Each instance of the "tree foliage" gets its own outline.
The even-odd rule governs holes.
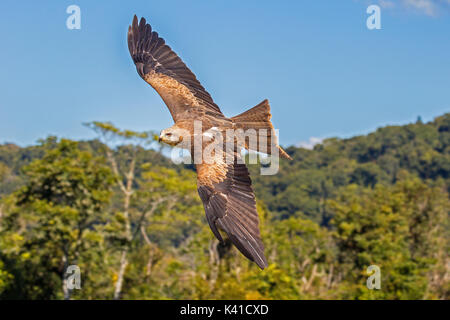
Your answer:
[[[259,176],[255,166],[251,166],[263,240],[270,265],[263,272],[247,260],[228,242],[221,244],[214,238],[205,219],[203,207],[196,191],[196,174],[191,167],[175,166],[154,141],[154,133],[121,130],[109,123],[94,122],[88,125],[100,135],[98,140],[78,142],[50,137],[35,146],[23,148],[10,144],[0,145],[0,298],[15,299],[291,299],[448,299],[450,291],[449,272],[449,229],[450,114],[446,114],[429,123],[418,121],[414,124],[384,127],[368,135],[345,139],[330,138],[310,150],[293,147],[287,149],[294,161],[282,161],[279,173],[273,176]],[[70,264],[79,265],[82,277],[82,289],[67,290],[65,271]],[[378,265],[381,271],[381,290],[371,290],[366,287],[367,266]]]

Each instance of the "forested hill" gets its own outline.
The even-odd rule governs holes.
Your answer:
[[[281,160],[279,173],[272,176],[262,176],[258,174],[258,168],[252,167],[252,176],[257,194],[274,214],[281,218],[285,218],[293,215],[305,216],[317,222],[325,223],[331,214],[325,206],[326,200],[334,197],[339,188],[352,184],[373,188],[376,184],[389,185],[395,184],[397,180],[408,175],[417,177],[433,185],[443,185],[450,186],[450,112],[424,125],[420,120],[415,123],[402,126],[387,126],[367,135],[344,139],[331,138],[316,146],[311,150],[293,147],[286,149],[295,161]]]
[[[280,171],[275,175],[263,176],[259,174],[259,165],[249,165],[255,191],[258,197],[278,219],[282,219],[292,216],[305,217],[326,226],[331,214],[326,206],[326,200],[334,197],[339,188],[352,184],[372,188],[377,184],[392,185],[401,177],[409,174],[434,185],[444,184],[450,189],[450,112],[424,125],[419,119],[416,123],[400,126],[385,126],[367,135],[353,137],[348,139],[330,138],[315,146],[313,150],[291,146],[287,150],[294,161],[280,160]],[[7,194],[22,184],[21,167],[43,156],[45,147],[39,145],[23,148],[11,143],[0,145],[0,177],[2,182],[0,186],[0,194]],[[193,166],[175,165],[167,158],[157,151],[138,148],[138,175],[140,175],[140,165],[147,162],[179,170]],[[80,148],[97,154],[103,145],[97,140],[80,142]]]
[[[413,124],[383,127],[372,133],[347,139],[330,138],[315,146],[313,150],[291,146],[287,150],[294,161],[280,160],[280,171],[274,176],[260,176],[258,166],[250,166],[255,190],[260,199],[264,199],[264,203],[281,218],[297,214],[306,216],[318,222],[322,221],[328,214],[321,203],[333,196],[335,190],[340,187],[352,184],[368,187],[373,187],[378,183],[386,185],[394,184],[401,175],[409,174],[434,183],[444,183],[449,187],[450,169],[450,113],[447,113],[424,125],[420,120]],[[0,176],[3,180],[0,189],[0,193],[6,194],[21,184],[20,169],[33,160],[42,157],[45,149],[39,145],[23,148],[11,143],[0,144]],[[139,164],[147,162],[172,168],[177,168],[171,161],[156,151],[139,148],[138,153]],[[95,141],[80,142],[80,148],[96,153],[100,148],[100,142]]]
[[[280,171],[274,176],[260,176],[259,166],[250,165],[257,201],[262,236],[269,267],[262,272],[229,244],[220,245],[210,231],[196,189],[196,175],[192,166],[174,165],[162,152],[148,149],[129,141],[146,143],[153,140],[151,135],[127,130],[122,131],[107,123],[89,124],[99,135],[99,140],[77,142],[50,136],[34,146],[23,148],[11,143],[0,145],[0,299],[341,299],[450,299],[449,227],[450,118],[449,112],[426,124],[419,122],[407,125],[383,127],[370,134],[346,139],[330,138],[310,150],[293,146],[286,149],[294,160],[280,159]],[[63,280],[67,266],[74,264],[81,268],[82,289],[69,291]],[[382,290],[371,290],[366,287],[367,269],[371,264],[381,268]]]
[[[0,146],[0,180],[0,194],[6,194],[14,190],[23,183],[23,178],[21,174],[22,168],[30,163],[34,160],[42,158],[46,149],[49,145],[57,143],[57,137],[50,137],[45,140],[41,140],[40,143],[34,146],[22,148],[12,143],[6,143]],[[136,167],[138,176],[141,172],[141,165],[148,162],[170,168],[177,168],[169,159],[164,156],[159,152],[141,147],[137,149],[137,163]],[[80,141],[78,145],[80,149],[90,152],[96,155],[103,155],[102,151],[105,145],[97,140],[91,141]],[[124,152],[125,147],[120,148]]]

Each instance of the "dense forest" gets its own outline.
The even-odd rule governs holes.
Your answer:
[[[315,146],[313,150],[295,147],[286,148],[293,161],[281,160],[278,175],[260,176],[258,165],[250,165],[269,267],[262,271],[228,243],[220,245],[209,229],[196,188],[196,174],[193,166],[173,164],[151,133],[120,130],[107,123],[87,124],[99,137],[91,141],[74,141],[52,137],[41,140],[34,146],[23,148],[11,143],[0,144],[0,299],[446,299],[450,299],[449,219],[450,199],[450,112],[429,122],[383,127],[370,134],[346,139],[330,138]],[[370,290],[366,285],[369,265],[380,266],[382,288]],[[81,289],[68,289],[66,268],[77,264],[81,273]]]

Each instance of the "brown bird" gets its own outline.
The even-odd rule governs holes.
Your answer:
[[[190,149],[192,157],[199,151],[194,148],[196,136],[195,131],[195,121],[201,121],[201,138],[212,137],[211,131],[223,134],[228,130],[239,130],[252,132],[242,144],[238,144],[231,149],[227,148],[223,154],[212,152],[214,161],[204,161],[196,162],[198,192],[203,203],[209,225],[216,237],[223,242],[220,230],[224,232],[235,246],[249,259],[263,269],[268,266],[259,230],[259,222],[255,199],[248,170],[240,155],[241,148],[272,154],[276,151],[283,157],[291,159],[285,151],[278,146],[277,139],[271,121],[270,107],[267,100],[237,116],[230,118],[225,117],[210,95],[203,87],[190,70],[143,18],[139,21],[135,15],[128,32],[128,47],[139,75],[157,91],[167,106],[175,123],[172,127],[162,130],[159,140],[173,146],[179,146]],[[208,144],[202,140],[200,151],[204,151]],[[253,137],[262,143],[253,144],[248,140]],[[264,140],[259,134],[264,133]]]

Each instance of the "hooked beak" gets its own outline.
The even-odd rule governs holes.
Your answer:
[[[158,138],[158,142],[161,142],[162,141],[162,137],[161,136]]]

